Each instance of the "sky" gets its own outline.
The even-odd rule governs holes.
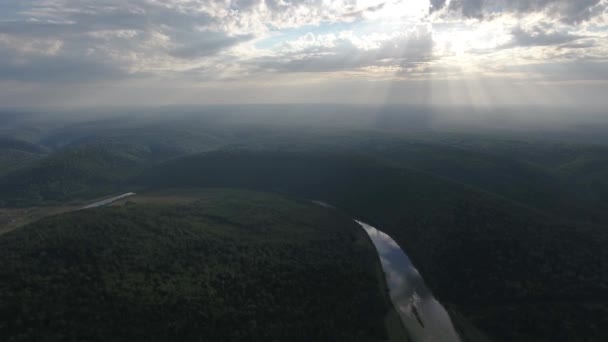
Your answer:
[[[94,106],[241,103],[350,103],[494,106],[519,105],[573,106],[579,108],[603,108],[608,102],[608,0],[202,0],[1,0],[0,5],[0,106]]]

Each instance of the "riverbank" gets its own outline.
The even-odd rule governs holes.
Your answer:
[[[391,298],[390,293],[390,289],[386,277],[385,271],[382,266],[381,256],[377,253],[377,260],[376,273],[377,281],[381,288],[382,296],[385,302],[385,306],[391,308],[384,318],[385,325],[389,336],[388,342],[414,342],[409,335],[400,315]],[[362,239],[367,240],[366,243],[370,245],[375,249],[374,243],[368,234],[366,234],[364,229],[361,229],[360,235]],[[318,204],[330,208],[332,207],[320,201]]]
[[[461,342],[455,330],[449,315],[445,309],[433,296],[431,292],[426,286],[421,275],[411,262],[407,255],[391,237],[375,228],[363,222],[356,221],[370,237],[379,256],[393,306],[399,315],[407,334],[413,342],[437,341],[448,342]]]

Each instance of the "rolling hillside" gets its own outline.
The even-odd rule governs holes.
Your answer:
[[[88,341],[200,341],[201,337],[213,341],[368,341],[405,341],[405,335],[394,315],[384,287],[377,255],[365,232],[349,217],[319,206],[272,195],[239,191],[207,191],[199,193],[195,201],[158,204],[129,202],[123,206],[81,211],[47,218],[0,237],[0,257],[5,260],[0,269],[0,340]]]
[[[439,298],[498,341],[508,341],[526,336],[539,341],[555,341],[564,338],[581,338],[581,330],[591,341],[600,341],[606,334],[600,327],[606,315],[595,315],[607,311],[608,288],[607,267],[601,260],[608,260],[606,249],[608,234],[602,226],[566,223],[545,214],[499,197],[422,173],[384,166],[362,158],[348,158],[327,154],[231,151],[212,153],[175,160],[147,171],[140,182],[150,187],[241,187],[287,193],[305,198],[318,199],[335,205],[353,215],[375,224],[394,238],[409,254]],[[536,319],[531,331],[526,317]],[[597,305],[587,306],[588,301],[595,301]],[[557,320],[569,324],[556,324]]]
[[[61,202],[81,198],[89,198],[118,191],[127,179],[136,175],[149,163],[150,151],[138,146],[118,144],[84,145],[73,148],[64,149],[25,167],[7,174],[0,178],[0,200],[8,205],[27,206]]]
[[[13,170],[20,168],[44,157],[49,151],[42,146],[34,144],[21,140],[10,138],[0,136],[0,175],[4,174]]]

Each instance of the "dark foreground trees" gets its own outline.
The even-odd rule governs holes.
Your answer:
[[[307,341],[383,341],[388,337],[383,320],[389,309],[378,274],[377,256],[362,230],[350,219],[331,210],[274,196],[242,192],[210,192],[199,201],[191,204],[154,206],[138,204],[84,211],[49,218],[0,237],[0,340],[7,341]]]

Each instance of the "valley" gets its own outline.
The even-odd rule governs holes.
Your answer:
[[[605,340],[608,302],[606,209],[608,204],[604,195],[606,146],[522,140],[507,136],[467,135],[459,133],[380,130],[363,125],[327,127],[266,122],[252,116],[246,124],[179,115],[169,122],[157,117],[154,130],[143,123],[153,119],[138,115],[126,121],[115,119],[100,124],[66,123],[60,128],[41,130],[28,144],[11,142],[7,147],[40,153],[38,159],[7,165],[0,179],[1,241],[8,241],[30,229],[53,221],[58,230],[74,216],[87,224],[75,226],[84,231],[118,212],[126,213],[119,226],[127,227],[163,221],[161,213],[172,208],[214,208],[234,191],[243,206],[255,204],[256,193],[282,197],[298,203],[314,200],[331,204],[337,215],[362,220],[388,234],[409,256],[437,300],[445,307],[462,342],[530,340],[537,341]],[[368,335],[399,341],[406,335],[395,311],[387,310],[380,320],[386,332]],[[241,213],[230,211],[203,220],[209,224],[229,225]],[[386,286],[376,253],[367,255],[375,267],[375,286]],[[277,213],[270,204],[260,225],[274,224]],[[13,250],[10,258],[22,258],[29,247],[30,241]],[[286,234],[297,240],[299,229],[282,232],[285,222],[279,224],[273,234]],[[388,307],[385,287],[383,298],[367,304]],[[186,215],[180,224],[189,225],[199,218]],[[27,262],[40,262],[48,256],[39,255]],[[129,291],[146,289],[146,280]],[[276,238],[265,234],[262,240],[270,243]],[[240,223],[224,233],[246,227]],[[13,273],[12,283],[25,276]],[[242,253],[231,249],[226,258]],[[151,274],[167,271],[152,267]],[[7,315],[17,307],[5,307]],[[213,231],[204,241],[221,232]],[[19,140],[17,130],[10,139]],[[96,270],[86,277],[101,275]],[[99,204],[105,206],[78,211]],[[84,239],[86,247],[95,241]],[[171,229],[172,225],[162,225],[158,228]],[[216,190],[227,195],[212,195]]]

